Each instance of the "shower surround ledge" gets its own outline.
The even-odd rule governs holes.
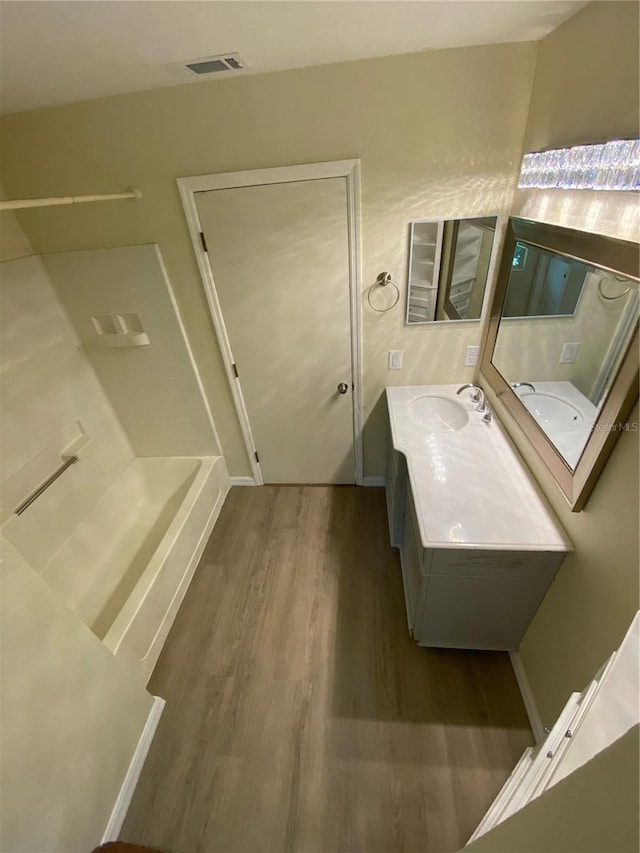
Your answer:
[[[409,630],[420,645],[515,651],[565,556],[574,547],[495,418],[487,424],[471,403],[468,391],[457,396],[458,385],[387,387],[390,435],[386,483],[391,543],[400,549]]]

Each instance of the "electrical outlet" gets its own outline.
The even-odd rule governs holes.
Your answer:
[[[388,370],[397,370],[402,369],[403,363],[403,350],[390,350],[388,353]]]
[[[579,342],[575,342],[571,343],[564,343],[559,361],[562,364],[569,364],[575,361],[580,344]]]
[[[479,353],[479,346],[467,346],[465,351],[464,364],[466,366],[472,366],[477,364],[478,357]]]

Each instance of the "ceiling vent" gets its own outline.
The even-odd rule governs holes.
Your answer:
[[[193,76],[206,76],[221,72],[237,71],[244,68],[245,64],[237,53],[228,53],[195,60],[180,64],[181,70]]]

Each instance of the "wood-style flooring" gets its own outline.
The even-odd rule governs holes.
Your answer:
[[[420,649],[408,634],[398,551],[389,546],[384,491],[367,487],[268,487],[232,488],[149,684],[150,691],[168,700],[121,834],[121,839],[177,853],[388,853],[457,851],[464,845],[525,749],[533,740],[508,657],[505,653]]]

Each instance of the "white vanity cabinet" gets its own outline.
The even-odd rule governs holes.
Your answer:
[[[391,542],[400,551],[408,624],[413,637],[422,646],[515,651],[571,545],[497,424],[484,424],[467,401],[459,403],[469,409],[467,423],[457,430],[434,432],[410,421],[411,402],[426,390],[440,399],[455,398],[456,386],[419,386],[387,389],[391,427],[386,482]]]
[[[404,514],[394,521],[401,533],[394,542],[400,549],[409,630],[418,643],[425,646],[515,651],[565,555],[557,552],[514,551],[467,548],[423,548],[414,503],[403,455],[398,453],[402,461],[397,462],[399,475],[396,479],[396,492],[404,496]]]

